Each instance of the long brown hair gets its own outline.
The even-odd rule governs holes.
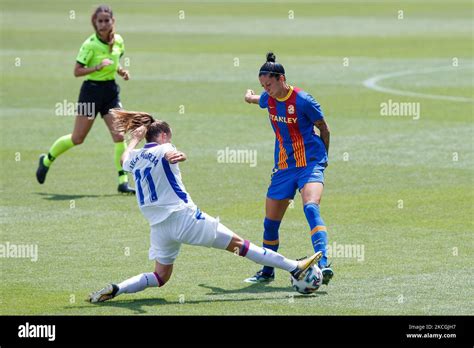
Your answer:
[[[98,36],[98,33],[96,25],[96,21],[98,14],[102,12],[109,13],[112,21],[113,20],[114,20],[113,12],[110,6],[106,5],[101,5],[97,7],[92,15],[91,20],[93,26]],[[114,43],[115,43],[115,26],[113,23],[107,39],[107,44],[108,42],[110,52],[112,52]]]
[[[171,128],[167,122],[160,120],[155,120],[152,115],[145,112],[133,111],[129,111],[121,109],[110,109],[108,112],[114,116],[114,127],[117,132],[124,133],[129,133],[143,125],[147,128],[146,137],[147,142],[151,142],[161,133],[165,133],[171,135]]]

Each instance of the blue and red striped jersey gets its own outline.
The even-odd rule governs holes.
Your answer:
[[[283,169],[299,167],[304,167],[310,164],[320,164],[323,168],[328,159],[326,148],[321,138],[315,132],[313,123],[324,118],[321,108],[318,102],[309,94],[296,87],[290,86],[290,90],[286,97],[279,99],[271,98],[266,91],[260,97],[259,104],[261,108],[267,108],[269,113],[269,118],[276,136],[275,143],[275,151],[274,156],[276,169]]]

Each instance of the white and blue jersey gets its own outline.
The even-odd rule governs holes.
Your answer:
[[[159,223],[163,221],[174,212],[190,207],[190,208],[197,209],[189,194],[187,192],[182,182],[180,170],[178,164],[170,164],[164,157],[167,152],[176,150],[173,144],[167,143],[160,145],[156,143],[147,143],[143,148],[139,149],[133,150],[130,155],[123,164],[123,169],[133,174],[135,180],[137,201],[140,209],[151,225]]]

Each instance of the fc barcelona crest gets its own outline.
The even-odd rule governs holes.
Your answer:
[[[289,105],[287,109],[288,113],[288,114],[292,115],[296,112],[295,111],[294,105]]]

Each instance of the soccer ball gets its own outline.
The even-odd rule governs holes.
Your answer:
[[[310,294],[318,290],[322,283],[322,277],[323,279],[322,273],[320,269],[317,265],[313,265],[307,272],[303,279],[298,280],[291,276],[291,284],[294,290],[302,294]]]

